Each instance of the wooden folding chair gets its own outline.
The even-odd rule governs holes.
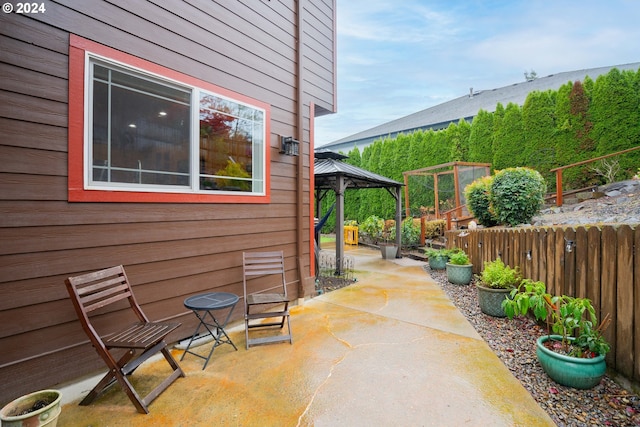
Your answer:
[[[245,312],[245,326],[246,348],[257,345],[288,341],[292,344],[292,338],[290,322],[290,316],[288,308],[289,303],[286,286],[284,258],[283,252],[243,252],[243,281]],[[276,326],[283,330],[285,322],[287,322],[287,334],[281,334],[270,336],[262,336],[254,338],[249,338],[249,329],[272,327]],[[276,292],[248,292],[248,283],[254,280],[262,282],[267,282],[267,286],[274,286],[268,289]],[[253,320],[270,318],[281,318],[276,321],[249,322]],[[254,312],[250,312],[253,307]]]
[[[170,353],[164,340],[167,335],[180,326],[180,323],[150,322],[137,303],[122,265],[70,278],[65,282],[79,319],[92,344],[109,369],[109,371],[103,378],[79,404],[88,405],[106,389],[117,381],[140,413],[149,413],[148,405],[179,377],[184,377],[184,373]],[[142,363],[160,351],[174,371],[144,398],[140,398],[127,377]],[[89,313],[126,299],[138,320],[138,321],[123,330],[101,336],[92,323]],[[118,360],[112,353],[111,349],[123,349],[127,351]]]

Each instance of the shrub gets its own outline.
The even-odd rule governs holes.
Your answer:
[[[377,216],[373,215],[368,217],[361,223],[359,227],[359,231],[368,236],[375,242],[381,238],[384,225],[384,220]]]
[[[419,242],[420,236],[420,224],[415,222],[412,218],[407,218],[402,222],[401,227],[401,241],[404,246],[417,246]]]
[[[528,223],[539,210],[543,204],[546,191],[546,184],[540,173],[532,169],[524,167],[502,169],[493,178],[490,194],[490,202],[499,223],[513,226],[524,223]]]
[[[445,231],[446,225],[446,220],[433,220],[425,222],[425,238],[432,239],[438,237],[443,236]]]
[[[470,212],[478,221],[482,225],[486,227],[491,227],[497,225],[498,222],[491,208],[490,199],[490,191],[493,180],[493,176],[486,176],[477,179],[467,186],[464,191],[467,206]]]

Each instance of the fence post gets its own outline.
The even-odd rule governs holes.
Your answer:
[[[563,169],[560,169],[556,170],[556,206],[561,207],[563,203],[563,190],[562,175]]]

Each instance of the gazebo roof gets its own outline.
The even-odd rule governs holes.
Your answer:
[[[316,158],[314,169],[315,185],[315,189],[335,189],[338,177],[342,176],[347,188],[377,188],[400,187],[405,184],[399,182],[374,173],[332,158]]]

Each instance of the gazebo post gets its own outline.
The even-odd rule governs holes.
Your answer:
[[[396,213],[395,217],[396,225],[396,235],[395,239],[398,249],[396,256],[396,258],[401,258],[401,220],[402,208],[401,187],[399,186],[395,187],[395,192],[394,196],[396,199]]]
[[[344,252],[344,194],[345,188],[343,175],[339,175],[337,178],[335,193],[336,191],[336,269],[334,274],[338,277],[342,275]]]

